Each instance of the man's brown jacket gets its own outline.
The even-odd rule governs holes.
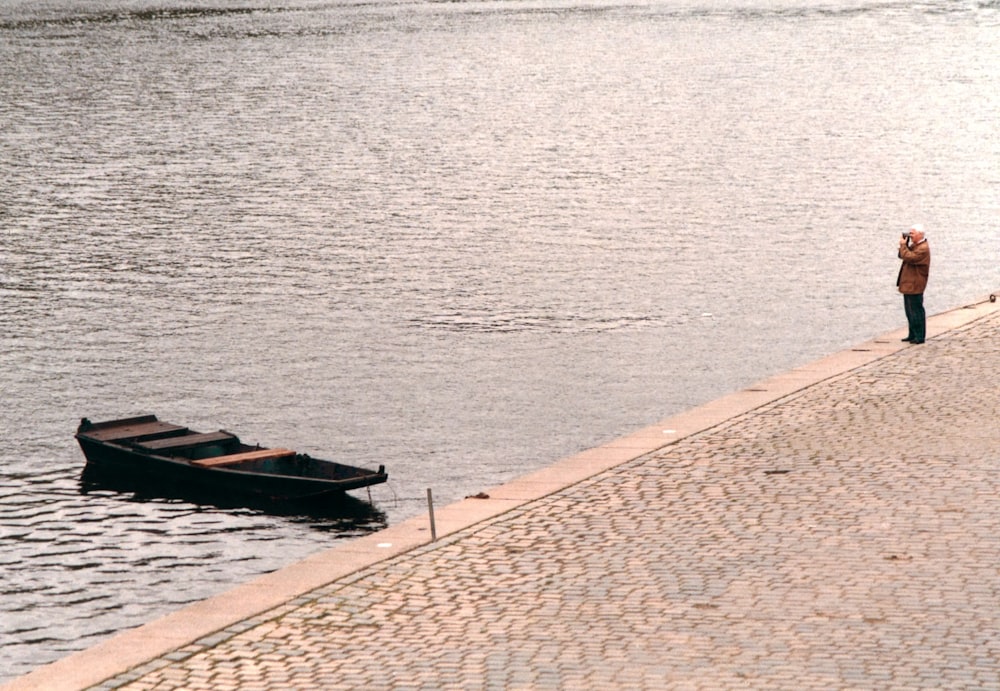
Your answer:
[[[928,243],[926,239],[915,246],[900,249],[898,255],[902,262],[897,280],[897,284],[900,293],[909,295],[922,294],[925,290],[928,280],[931,257]]]

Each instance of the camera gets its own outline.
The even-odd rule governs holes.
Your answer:
[[[902,239],[909,241],[911,236],[911,235],[910,231],[904,231],[906,232],[902,232]]]

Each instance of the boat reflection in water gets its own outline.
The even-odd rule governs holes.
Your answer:
[[[225,492],[198,487],[183,486],[179,483],[121,476],[88,464],[81,474],[79,482],[80,495],[98,495],[138,503],[186,503],[219,510],[225,513],[251,513],[277,516],[308,524],[314,530],[335,533],[340,537],[348,537],[377,531],[386,528],[388,524],[386,515],[369,501],[344,493],[338,496],[315,497],[292,500],[229,494]]]

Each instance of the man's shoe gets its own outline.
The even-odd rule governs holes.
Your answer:
[[[907,337],[900,340],[903,342],[912,342],[912,338],[911,337]]]
[[[926,341],[922,340],[911,340],[910,343],[913,344],[922,344]]]

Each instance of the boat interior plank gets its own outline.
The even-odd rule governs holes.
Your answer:
[[[263,449],[190,461],[192,465],[204,467],[213,467],[229,465],[254,460],[268,460],[286,457],[295,455],[294,451],[288,449],[278,448],[273,449]]]
[[[138,446],[151,451],[162,451],[170,449],[179,449],[234,440],[236,436],[228,432],[219,431],[217,432],[190,434],[182,436],[151,440],[139,443]]]
[[[102,428],[98,428],[85,431],[87,437],[100,441],[112,441],[128,439],[137,439],[141,438],[150,439],[160,436],[179,435],[187,431],[186,427],[158,421],[154,421]]]

